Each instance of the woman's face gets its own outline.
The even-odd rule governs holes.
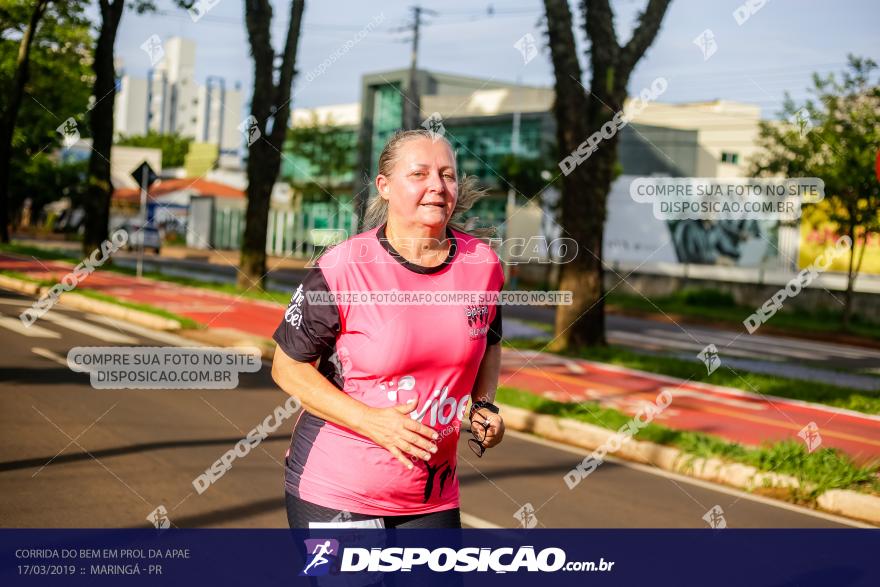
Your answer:
[[[427,138],[416,138],[404,142],[399,149],[397,158],[390,176],[379,175],[375,181],[381,197],[388,201],[389,215],[409,223],[432,227],[444,227],[451,218],[457,199],[457,181],[454,156],[446,141],[441,140],[433,141]]]

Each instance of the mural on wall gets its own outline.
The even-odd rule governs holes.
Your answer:
[[[796,228],[783,226],[776,220],[739,219],[735,220],[666,220],[655,217],[652,207],[633,200],[628,189],[635,176],[621,176],[612,186],[608,201],[603,247],[603,258],[610,262],[624,262],[650,265],[658,263],[677,264],[693,264],[750,267],[793,267],[797,256],[797,239],[793,238]]]
[[[755,243],[763,251],[762,258],[769,253],[774,256],[776,252],[767,248],[775,248],[778,229],[778,222],[743,220],[685,220],[669,221],[667,222],[678,263],[737,265],[762,261],[754,257],[756,250],[749,244],[757,239],[766,241],[762,247],[761,243]]]

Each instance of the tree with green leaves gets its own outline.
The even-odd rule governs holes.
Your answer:
[[[520,194],[530,199],[541,192],[547,184],[547,180],[552,177],[551,170],[555,169],[555,162],[546,157],[527,157],[511,153],[501,157],[495,169],[499,175],[505,179],[504,185],[510,185]]]
[[[69,118],[77,119],[86,110],[91,89],[89,62],[93,45],[89,22],[84,13],[84,2],[48,2],[31,37],[26,61],[27,75],[22,74],[23,44],[34,15],[35,5],[33,1],[15,0],[3,4],[0,11],[0,87],[8,89],[0,94],[0,112],[4,121],[0,151],[0,226],[4,229],[1,240],[8,239],[8,220],[13,217],[26,198],[31,199],[35,214],[43,204],[63,196],[57,191],[37,187],[58,187],[62,178],[81,178],[79,167],[65,165],[52,155],[60,145],[58,128]],[[87,129],[81,128],[81,136],[87,136]]]
[[[8,189],[13,133],[29,73],[31,49],[37,33],[37,29],[50,0],[36,0],[30,7],[26,22],[22,28],[11,84],[9,84],[7,95],[0,118],[0,242],[9,243],[9,216]],[[17,12],[21,12],[25,8],[18,3],[13,3],[3,9],[10,15],[10,22],[25,20],[12,15]]]
[[[160,149],[162,154],[162,167],[182,167],[186,156],[193,139],[180,136],[178,133],[160,133],[150,129],[146,135],[136,135],[120,137],[115,143],[122,146],[127,146]]]
[[[83,240],[83,251],[87,254],[99,246],[108,236],[109,215],[112,192],[110,154],[114,136],[114,110],[116,90],[115,53],[114,48],[121,18],[126,6],[126,0],[98,0],[100,20],[92,65],[94,73],[93,95],[94,101],[89,112],[89,123],[93,141],[88,170],[88,195],[85,202],[85,232]],[[128,0],[132,10],[140,14],[156,10],[155,0]],[[192,8],[196,0],[174,0],[179,8]]]
[[[304,0],[291,0],[288,27],[283,52],[277,56],[272,44],[271,31],[273,12],[270,0],[245,0],[245,20],[254,66],[254,81],[248,132],[249,154],[247,164],[247,206],[241,252],[238,285],[244,288],[264,288],[266,272],[266,238],[271,192],[279,174],[283,144],[286,137],[291,110],[292,88],[303,15],[305,4]]]
[[[14,186],[10,193],[12,204],[11,208],[14,225],[19,226],[26,199],[30,204],[30,218],[32,223],[36,221],[44,207],[48,204],[63,198],[68,198],[73,209],[82,206],[85,199],[87,161],[59,161],[52,155],[42,152],[30,158],[24,159],[12,168],[11,183]]]
[[[840,234],[848,236],[852,242],[847,267],[847,285],[844,300],[843,327],[848,329],[852,312],[852,294],[861,266],[869,235],[880,233],[880,185],[873,169],[880,145],[880,85],[877,74],[877,63],[870,59],[849,55],[847,69],[839,75],[813,76],[812,98],[799,105],[786,93],[781,114],[782,121],[761,122],[759,140],[761,151],[752,162],[752,172],[757,175],[821,178],[825,185],[825,199],[823,203],[808,206],[804,213],[826,216]]]
[[[333,190],[341,183],[348,182],[355,169],[356,142],[357,137],[355,132],[340,127],[329,117],[321,121],[314,112],[308,124],[300,124],[289,129],[287,139],[287,151],[294,158],[295,162],[291,180],[291,186],[302,195],[303,201],[324,201],[333,196]]]
[[[608,0],[585,0],[580,3],[584,14],[583,31],[589,44],[588,57],[591,78],[588,89],[581,84],[582,72],[576,49],[572,15],[567,0],[544,0],[550,52],[555,74],[555,101],[553,109],[557,127],[557,140],[560,160],[576,152],[590,136],[610,124],[619,129],[619,114],[623,109],[630,77],[636,65],[654,41],[671,0],[649,0],[628,43],[621,45],[617,38],[613,11]],[[556,315],[555,337],[550,350],[562,350],[570,347],[605,344],[604,296],[602,248],[607,199],[615,172],[619,133],[613,132],[609,138],[605,132],[595,151],[562,178],[559,221],[565,237],[574,238],[581,247],[574,260],[561,266],[560,289],[574,292],[572,305],[559,305]]]
[[[84,203],[85,212],[83,249],[84,255],[99,247],[108,235],[109,214],[112,192],[110,157],[114,134],[114,111],[116,88],[115,52],[114,47],[119,25],[125,6],[125,0],[98,0],[100,22],[92,66],[94,74],[93,96],[94,100],[89,115],[89,124],[92,136],[92,148],[88,168],[88,194]],[[136,4],[135,9],[141,12],[155,7],[148,0]]]

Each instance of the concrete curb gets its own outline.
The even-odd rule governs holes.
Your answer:
[[[653,466],[706,481],[728,485],[748,491],[760,488],[797,488],[801,485],[796,478],[788,475],[763,472],[751,466],[735,463],[728,463],[716,458],[703,458],[685,453],[675,448],[645,441],[629,440],[613,453],[615,457]],[[617,435],[616,431],[569,419],[535,413],[517,407],[500,404],[506,427],[521,432],[531,433],[555,441],[593,451]],[[849,490],[836,490],[825,491],[817,499],[818,507],[832,513],[880,525],[880,497]],[[572,469],[578,464],[573,462]]]
[[[274,355],[275,341],[234,329],[224,328],[207,328],[203,330],[181,330],[178,335],[210,346],[223,347],[234,347],[253,346],[259,348],[263,359],[271,361]]]
[[[29,295],[37,295],[39,292],[41,287],[39,284],[15,278],[5,275],[0,275],[0,287]]]
[[[847,516],[855,516],[873,523],[880,523],[880,498],[848,490],[829,490],[819,496],[817,501],[821,508],[831,512]],[[858,515],[850,513],[856,511]]]
[[[72,292],[63,292],[58,299],[58,303],[73,308],[94,313],[128,322],[151,329],[165,331],[176,331],[182,329],[179,321],[159,316],[149,313],[125,307],[120,305],[91,298]],[[0,274],[0,286],[23,294],[41,297],[47,293],[51,288],[27,281]]]
[[[176,320],[129,308],[109,302],[95,299],[71,292],[66,292],[59,296],[59,303],[68,307],[99,314],[112,318],[121,320],[151,329],[163,331],[177,331],[181,329],[181,323]],[[44,288],[43,294],[49,288]]]

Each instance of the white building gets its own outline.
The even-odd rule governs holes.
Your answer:
[[[700,150],[696,166],[696,176],[726,178],[747,177],[749,161],[759,150],[757,141],[761,119],[761,109],[758,105],[724,100],[676,104],[652,102],[634,117],[633,123],[676,129],[693,130],[697,132],[697,140]]]
[[[242,94],[238,85],[231,88],[224,78],[217,76],[208,76],[204,85],[197,84],[195,74],[196,44],[192,41],[177,36],[164,41],[155,66],[149,71],[146,79],[125,75],[121,77],[115,108],[115,125],[118,136],[144,135],[149,130],[161,133],[176,133],[199,142],[218,144],[221,156],[221,166],[239,167],[241,163],[242,136],[237,127],[242,121]]]

